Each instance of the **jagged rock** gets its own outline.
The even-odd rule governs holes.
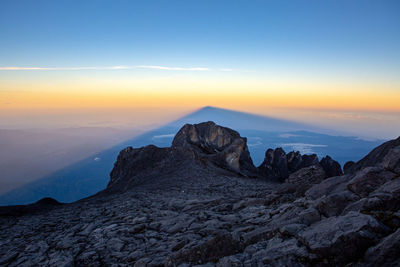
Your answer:
[[[385,156],[389,155],[388,157],[394,157],[389,161],[393,163],[398,162],[398,156],[390,155],[394,152],[397,151],[395,154],[399,155],[398,154],[398,148],[400,145],[400,136],[399,138],[386,142],[372,150],[369,154],[360,160],[356,163],[348,166],[346,169],[345,173],[354,173],[359,170],[366,167],[375,166],[379,166],[383,167],[382,164],[387,164],[389,159]],[[397,149],[393,149],[396,148],[397,146]]]
[[[351,211],[369,212],[369,211],[383,208],[383,201],[380,199],[376,197],[370,197],[366,198],[363,198],[348,205],[346,207],[342,212],[343,215],[346,214]]]
[[[386,171],[379,167],[367,167],[356,173],[354,177],[348,182],[347,187],[349,190],[362,197],[366,197],[370,193],[376,189],[383,184],[389,181],[396,176],[395,174],[389,171]]]
[[[351,174],[355,172],[356,167],[356,163],[353,161],[349,161],[344,164],[343,169],[344,174]]]
[[[313,165],[311,166],[302,168],[295,172],[291,174],[287,180],[288,183],[291,183],[297,185],[305,185],[310,187],[314,184],[317,184],[324,180],[326,176],[324,170],[318,165]]]
[[[287,163],[289,172],[292,173],[300,169],[302,162],[302,157],[299,151],[294,152],[294,151],[287,153]]]
[[[328,177],[339,176],[343,174],[340,164],[336,161],[331,158],[330,156],[327,156],[323,158],[322,159],[319,163],[321,165],[325,172],[327,178]]]
[[[302,169],[307,168],[311,166],[315,166],[322,167],[322,169],[325,173],[324,176],[329,177],[333,176],[342,175],[342,171],[339,163],[335,161],[331,158],[327,156],[321,160],[321,165],[316,154],[306,155],[302,155],[298,152],[291,152],[287,154],[285,152],[282,148],[276,148],[275,150],[269,149],[266,151],[264,160],[262,164],[258,167],[259,174],[261,177],[276,181],[281,182],[285,181],[290,175],[297,172]],[[307,171],[304,169],[305,176]]]
[[[316,222],[321,220],[321,215],[319,211],[316,209],[311,207],[299,213],[299,217],[302,223],[306,225],[310,225]]]
[[[282,148],[276,148],[276,150],[268,149],[265,154],[265,158],[262,164],[258,168],[259,172],[261,176],[266,177],[270,179],[282,182],[288,177],[289,173],[288,168],[288,164],[286,154]]]
[[[400,174],[400,145],[390,149],[383,159],[381,165],[384,168],[397,174]]]
[[[224,257],[219,260],[216,266],[219,267],[242,267],[243,265],[243,264],[239,259],[234,256],[226,256],[228,257]]]
[[[303,232],[299,234],[311,252],[322,258],[329,258],[334,264],[344,264],[356,260],[363,256],[366,249],[375,244],[376,241],[389,232],[389,229],[371,216],[366,215],[354,212],[350,212],[344,216],[335,217],[331,217],[314,224],[312,228],[308,228]]]
[[[286,181],[291,184],[295,184],[296,188],[297,195],[302,195],[311,187],[315,184],[317,184],[324,180],[326,176],[324,171],[321,166],[317,165],[313,165],[311,166],[302,168],[295,172],[291,174],[290,175],[288,179]]]
[[[311,155],[304,154],[306,155],[302,155],[302,159],[301,163],[300,168],[303,168],[308,167],[314,165],[319,165],[319,163],[318,156],[315,154],[309,154]]]
[[[144,147],[136,149],[129,147],[121,151],[115,163],[110,175],[110,181],[107,187],[110,190],[124,191],[138,184],[148,181],[150,177],[154,177],[166,172],[175,170],[179,170],[182,166],[195,164],[196,155],[195,152],[187,149],[179,148],[159,148],[153,145],[149,145]]]
[[[206,242],[190,249],[181,251],[176,254],[173,258],[174,264],[179,264],[185,262],[198,263],[215,262],[222,257],[238,253],[241,248],[241,243],[235,240],[228,234],[219,234]]]
[[[346,183],[350,178],[350,176],[346,175],[343,176],[333,177],[328,178],[324,180],[320,183],[313,186],[308,190],[305,192],[305,196],[310,200],[314,200],[326,195],[338,192],[340,192],[346,189]]]
[[[110,175],[110,181],[107,187],[109,191],[125,191],[129,188],[142,183],[147,183],[154,179],[167,173],[180,172],[187,172],[195,167],[212,169],[216,166],[226,170],[234,171],[243,175],[250,176],[257,176],[257,170],[254,166],[248,150],[246,138],[240,137],[239,133],[228,128],[219,126],[212,122],[208,122],[193,125],[187,124],[182,127],[173,140],[172,147],[168,148],[161,148],[151,145],[136,149],[129,147],[121,151]]]
[[[368,249],[365,254],[362,266],[398,266],[400,261],[400,228],[397,231],[390,235],[386,237],[377,245]]]
[[[318,164],[316,156],[302,156],[297,151],[285,155],[283,150],[270,150],[267,154],[271,167],[288,171],[288,178],[294,183],[274,183],[261,179],[248,179],[245,175],[252,163],[246,159],[246,140],[233,131],[221,128],[213,123],[187,126],[176,139],[175,145],[169,148],[150,146],[135,149],[130,147],[121,152],[111,174],[108,188],[91,197],[73,203],[58,205],[54,200],[42,200],[38,205],[43,207],[40,212],[0,216],[0,265],[12,266],[244,266],[299,266],[350,265],[390,266],[397,264],[400,220],[400,178],[397,169],[397,146],[390,146],[381,153],[384,159],[376,161],[374,168],[362,168],[341,176],[322,178],[323,164]],[[307,163],[317,164],[302,168]],[[286,168],[282,163],[286,157]]]
[[[347,190],[343,190],[343,191],[332,193],[315,201],[315,206],[322,215],[326,217],[336,216],[340,215],[347,206],[352,203],[359,200],[361,198],[360,197],[353,193]]]
[[[184,125],[175,136],[172,144],[172,148],[177,147],[182,147],[191,148],[207,154],[216,154],[216,161],[223,166],[250,176],[255,175],[257,171],[253,163],[248,150],[246,138],[241,137],[239,133],[231,129],[217,125],[213,122],[204,122],[206,123],[194,124],[195,125],[188,124]]]
[[[32,204],[26,205],[22,205],[8,206],[0,207],[0,216],[20,216],[30,214],[35,214],[43,212],[46,212],[58,206],[63,205],[63,203],[61,203],[54,199],[49,197],[46,197]]]
[[[398,177],[384,184],[378,188],[374,191],[370,193],[369,197],[376,197],[380,199],[383,203],[383,206],[380,208],[384,210],[396,211],[400,210],[400,177]]]
[[[300,244],[295,238],[293,238],[286,240],[276,237],[266,241],[265,249],[253,255],[258,258],[259,266],[305,266],[307,261],[306,259],[310,256],[306,248]]]

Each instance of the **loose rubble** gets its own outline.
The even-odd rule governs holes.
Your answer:
[[[281,183],[276,182],[276,176],[270,179],[258,174],[247,154],[246,140],[231,130],[225,130],[214,124],[187,126],[178,135],[171,148],[159,148],[150,146],[138,149],[128,148],[121,152],[112,172],[108,188],[91,197],[69,204],[62,204],[47,200],[44,206],[38,205],[24,208],[22,212],[15,213],[11,207],[0,208],[0,266],[7,266],[258,266],[341,266],[349,264],[356,266],[399,266],[400,258],[400,152],[400,139],[383,144],[384,149],[377,148],[343,175],[329,157],[320,162],[313,156],[303,157],[307,163],[300,168],[302,157],[299,153],[284,154],[283,150],[267,151],[269,163],[277,162],[271,170],[288,175]],[[328,177],[327,173],[335,173],[339,176]]]

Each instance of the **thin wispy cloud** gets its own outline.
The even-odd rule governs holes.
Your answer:
[[[45,70],[49,71],[54,70],[100,70],[116,70],[129,69],[132,67],[126,66],[109,66],[101,67],[97,66],[93,67],[94,66],[86,67],[22,67],[12,66],[8,66],[6,67],[0,67],[0,70]]]
[[[0,71],[24,71],[28,70],[47,71],[69,71],[69,70],[73,71],[84,70],[118,70],[141,69],[151,69],[155,70],[178,71],[216,71],[206,67],[174,67],[154,65],[125,66],[121,65],[122,66],[99,66],[77,67],[36,67],[28,66],[30,67],[12,66],[0,67]],[[221,69],[217,69],[217,71],[231,71],[233,69],[223,68]]]
[[[165,66],[149,65],[140,65],[142,66],[137,66],[137,68],[146,69],[152,69],[163,70],[182,71],[210,71],[211,69],[203,67],[169,67]]]

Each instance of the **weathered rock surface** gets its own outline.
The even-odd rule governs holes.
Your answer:
[[[336,161],[331,158],[330,156],[325,156],[327,157],[321,158],[323,159],[319,162],[321,166],[324,170],[326,174],[326,178],[327,177],[339,176],[343,174],[340,164]]]
[[[397,150],[385,147],[384,160],[378,162],[376,166],[368,166],[344,175],[325,178],[326,169],[320,163],[300,168],[304,157],[295,152],[286,155],[289,183],[276,183],[263,179],[248,178],[245,172],[252,173],[246,153],[245,140],[233,131],[210,123],[200,125],[185,126],[176,137],[172,148],[159,148],[152,146],[137,149],[127,148],[121,152],[111,174],[110,182],[107,189],[93,196],[74,203],[59,205],[53,201],[46,201],[52,207],[18,214],[0,213],[0,266],[222,266],[378,266],[398,266],[400,251],[400,177],[397,172]],[[285,157],[278,149],[278,162]],[[306,162],[315,162],[315,157],[307,157]],[[234,160],[228,161],[230,153],[235,153]],[[270,156],[274,158],[276,150],[272,150]],[[306,192],[299,194],[299,188]]]
[[[382,144],[374,149],[367,155],[362,159],[356,163],[349,162],[346,169],[346,173],[354,173],[359,170],[366,167],[377,166],[387,168],[392,171],[399,173],[398,165],[400,160],[400,137],[396,138],[398,139],[391,140]]]
[[[172,143],[172,148],[181,147],[193,148],[204,153],[215,155],[212,159],[221,166],[248,175],[252,176],[256,175],[257,170],[253,164],[247,145],[247,139],[240,136],[239,133],[231,129],[217,125],[212,121],[193,125],[187,124],[182,127],[175,137]]]
[[[339,163],[328,156],[324,157],[321,161],[318,161],[318,157],[316,154],[306,155],[301,155],[298,151],[296,152],[292,151],[287,154],[285,152],[282,148],[276,148],[275,150],[269,149],[266,151],[264,160],[258,168],[259,174],[263,178],[274,181],[283,182],[288,179],[290,175],[302,169],[307,168],[311,166],[317,166],[321,168],[324,172],[324,178],[327,177],[338,176],[343,174],[341,167]]]

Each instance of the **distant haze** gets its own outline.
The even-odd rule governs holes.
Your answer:
[[[0,184],[0,194],[37,179],[69,165],[113,146],[147,131],[168,123],[187,114],[195,109],[140,108],[132,109],[76,110],[72,111],[64,110],[52,110],[39,112],[0,114],[0,169],[2,173]],[[400,117],[399,113],[356,111],[327,111],[299,109],[266,109],[261,113],[261,109],[253,110],[259,114],[306,123],[316,128],[321,132],[326,134],[355,136],[366,139],[388,139],[396,137],[400,132]],[[266,124],[265,129],[269,129]]]

